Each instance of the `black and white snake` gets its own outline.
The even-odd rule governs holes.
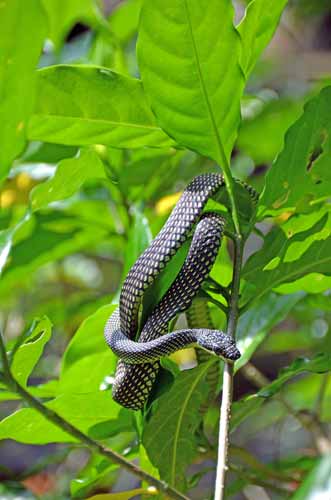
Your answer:
[[[213,212],[202,212],[209,198],[216,194],[224,184],[223,176],[211,173],[198,176],[187,186],[163,228],[131,268],[124,282],[121,293],[119,307],[108,319],[105,329],[105,337],[109,346],[120,359],[117,366],[112,392],[114,400],[123,406],[137,411],[145,405],[154,383],[160,366],[159,359],[181,349],[191,346],[197,346],[225,359],[233,361],[241,357],[233,339],[221,331],[204,328],[189,328],[168,333],[169,321],[179,313],[187,310],[200,289],[203,282],[208,276],[216,258],[221,242],[225,221],[221,216]],[[186,259],[179,273],[171,286],[141,328],[139,337],[139,311],[144,294],[177,251],[193,232],[192,242]]]

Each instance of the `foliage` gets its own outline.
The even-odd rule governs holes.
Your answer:
[[[120,407],[110,396],[117,359],[104,342],[103,327],[117,306],[122,282],[131,266],[162,226],[183,189],[194,176],[206,172],[221,172],[248,182],[261,193],[256,208],[245,189],[236,182],[232,188],[245,247],[238,302],[237,342],[243,356],[235,363],[235,399],[232,409],[230,463],[231,474],[226,491],[228,499],[256,484],[266,489],[271,498],[311,499],[331,495],[330,477],[331,367],[330,329],[331,237],[330,209],[331,87],[323,76],[317,82],[280,79],[274,72],[279,62],[267,48],[275,35],[281,46],[285,23],[280,20],[285,9],[286,20],[306,15],[308,2],[298,2],[255,0],[248,2],[240,22],[234,22],[237,3],[230,0],[125,0],[106,15],[95,0],[6,0],[0,4],[0,204],[0,322],[3,327],[11,373],[23,391],[8,381],[5,358],[0,366],[0,440],[5,498],[13,498],[25,478],[43,471],[53,476],[47,491],[31,493],[56,498],[98,499],[161,496],[150,486],[122,478],[119,464],[106,459],[97,443],[140,465],[142,469],[193,498],[211,498],[217,451],[218,401],[206,401],[209,392],[208,370],[219,360],[212,358],[197,366],[194,351],[189,350],[162,361],[158,387],[144,411],[138,414]],[[228,229],[210,277],[197,300],[207,300],[215,328],[226,330],[226,309],[233,272],[233,232],[237,229],[232,214],[232,193],[226,189],[206,206],[225,215]],[[186,243],[143,297],[142,320],[146,318],[174,280],[189,248]],[[30,445],[55,445],[65,452],[52,462],[52,448],[41,447],[42,461],[26,459],[14,471],[8,458],[13,441]],[[54,412],[85,435],[85,442],[48,417]],[[28,402],[24,390],[43,403],[44,413]],[[56,460],[64,480],[53,479]],[[316,1],[316,10],[321,17],[326,7]],[[274,439],[274,426],[285,426]],[[33,448],[19,447],[24,454]]]

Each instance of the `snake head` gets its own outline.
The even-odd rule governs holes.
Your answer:
[[[204,349],[208,350],[210,352],[227,360],[234,361],[240,358],[241,354],[236,345],[234,339],[228,335],[220,331],[216,330],[200,330],[197,336],[197,344]]]

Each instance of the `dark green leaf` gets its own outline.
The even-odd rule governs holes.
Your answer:
[[[314,373],[323,373],[327,372],[331,370],[331,355],[327,354],[318,354],[314,359],[299,358],[292,363],[289,367],[282,370],[278,378],[273,382],[264,388],[259,391],[258,395],[262,397],[270,397],[280,390],[283,385],[290,379],[299,374],[306,371]]]
[[[194,433],[202,419],[198,410],[208,394],[207,385],[205,381],[205,376],[212,363],[208,362],[197,367],[179,374],[169,391],[158,399],[152,409],[152,414],[145,424],[143,434],[143,443],[151,461],[159,470],[161,477],[173,486],[182,487],[185,483],[184,477],[185,471],[195,454],[197,445]]]
[[[144,85],[161,127],[179,143],[212,158],[221,165],[223,161],[223,147],[227,158],[232,150],[240,120],[240,99],[244,83],[244,79],[239,66],[240,46],[240,38],[233,25],[233,7],[231,1],[221,2],[214,0],[203,2],[196,0],[156,0],[152,2],[146,0],[143,5],[140,20],[138,47],[138,61]]]
[[[80,145],[103,144],[119,148],[136,148],[145,146],[166,147],[174,144],[156,124],[154,117],[147,103],[140,81],[122,76],[102,67],[60,65],[38,71],[38,98],[35,112],[30,121],[28,133],[30,139],[70,145]]]
[[[10,0],[2,3],[0,10],[0,97],[0,181],[5,178],[13,160],[19,155],[24,147],[27,121],[33,110],[35,95],[35,70],[42,48],[46,32],[46,19],[39,0],[28,0],[24,3],[20,0]]]

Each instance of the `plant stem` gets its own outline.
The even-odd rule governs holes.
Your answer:
[[[157,490],[163,493],[170,498],[177,500],[189,500],[187,497],[166,483],[154,477],[141,469],[133,463],[126,460],[123,456],[112,450],[105,447],[85,434],[67,421],[54,411],[47,407],[40,401],[32,395],[16,381],[12,373],[9,365],[8,358],[2,334],[0,331],[0,351],[3,367],[4,381],[10,390],[20,395],[30,406],[40,413],[51,422],[75,438],[90,449],[111,461],[116,463],[124,469],[150,484],[156,487]]]
[[[219,428],[218,451],[217,470],[214,500],[223,500],[224,495],[226,472],[228,468],[229,428],[230,421],[233,386],[233,363],[226,362],[224,365],[223,378],[222,401]],[[243,247],[243,240],[241,234],[237,233],[234,242],[234,258],[233,277],[232,281],[227,330],[228,335],[235,339],[236,330],[239,312],[238,308],[240,279],[240,275],[242,263]]]

